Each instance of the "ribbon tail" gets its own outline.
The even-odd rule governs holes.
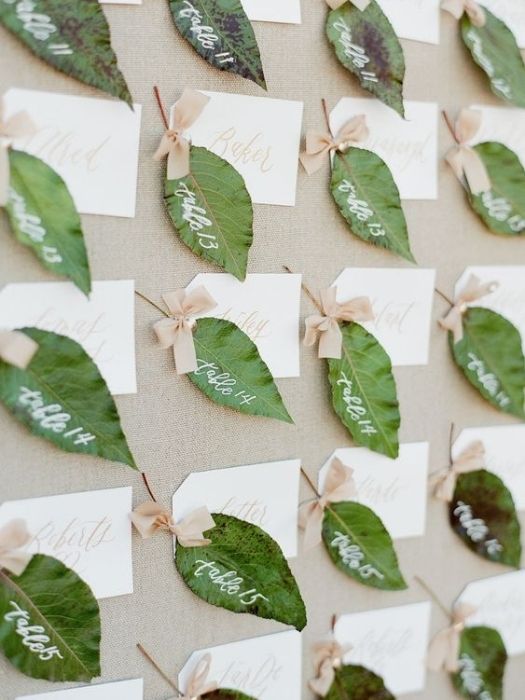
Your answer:
[[[478,153],[470,148],[464,150],[463,167],[465,176],[472,194],[477,195],[487,191],[491,190],[492,186],[486,167]]]
[[[10,164],[9,160],[8,145],[0,145],[0,207],[4,207],[7,205],[9,198],[10,170]]]
[[[181,375],[191,373],[196,371],[198,367],[196,352],[193,339],[193,335],[191,329],[181,329],[177,332],[173,346],[173,350],[177,374]]]
[[[27,552],[17,551],[16,552],[12,552],[2,556],[0,560],[0,568],[2,567],[8,570],[16,576],[21,576],[29,564],[33,556],[33,554]]]
[[[334,321],[327,330],[321,333],[319,343],[319,358],[341,359],[342,353],[342,333],[338,323]]]
[[[328,693],[333,682],[335,677],[335,673],[332,667],[328,671],[324,671],[320,677],[313,679],[309,681],[309,686],[312,691],[317,695],[321,697],[325,697]]]
[[[453,673],[457,672],[459,669],[460,638],[459,634],[455,629],[449,636],[447,654],[445,660],[445,668],[448,672]]]
[[[323,510],[317,503],[314,509],[313,508],[306,521],[304,528],[303,548],[305,552],[316,547],[322,542],[322,525],[324,514]]]
[[[303,167],[307,173],[309,175],[313,174],[322,168],[326,160],[326,149],[318,153],[312,153],[304,152],[300,154],[300,161]]]
[[[441,4],[441,8],[454,16],[458,20],[463,16],[464,10],[464,5],[463,0],[443,0]]]
[[[449,630],[448,629],[438,632],[431,642],[428,650],[427,661],[427,667],[433,671],[437,671],[441,670],[448,656]]]
[[[179,137],[178,141],[170,150],[168,155],[167,174],[167,178],[170,180],[180,179],[187,176],[190,171],[190,144],[186,139]]]

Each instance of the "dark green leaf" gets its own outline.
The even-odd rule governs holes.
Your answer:
[[[19,369],[0,360],[0,399],[11,411],[18,420],[26,425],[33,433],[50,441],[65,451],[102,457],[136,468],[121,427],[117,409],[110,393],[94,362],[77,342],[64,336],[34,328],[23,328],[23,332],[38,343],[39,348],[26,370]]]
[[[398,189],[387,165],[378,155],[365,149],[351,147],[344,153],[337,152],[334,156],[331,184],[331,191],[341,213],[348,223],[353,233],[365,241],[391,250],[411,262],[415,262],[410,249],[406,219],[402,208]]]
[[[212,541],[207,547],[187,548],[177,545],[175,555],[175,561],[177,569],[190,589],[199,597],[211,604],[238,613],[250,613],[259,617],[276,620],[302,631],[306,624],[306,610],[295,580],[279,546],[267,533],[255,525],[224,514],[212,514],[217,526],[207,532],[206,536]]]
[[[40,159],[21,151],[9,150],[10,174],[10,189],[9,200],[6,209],[13,232],[18,241],[31,248],[46,268],[73,281],[82,292],[89,294],[91,290],[91,280],[88,261],[80,219],[73,200],[62,178],[51,168]]]
[[[395,459],[399,452],[398,432],[400,424],[400,417],[396,386],[390,359],[384,349],[374,336],[357,323],[345,323],[340,326],[343,334],[343,351],[341,360],[333,359],[328,360],[329,370],[329,379],[332,390],[332,401],[334,409],[356,443]]]
[[[503,700],[503,679],[507,657],[507,653],[501,636],[495,629],[479,626],[466,628],[461,634],[460,653],[459,659],[460,669],[458,673],[452,674],[452,680],[455,688],[466,700]]]
[[[124,78],[117,65],[117,60],[111,45],[110,30],[104,13],[98,0],[33,0],[30,4],[34,8],[28,11],[27,3],[19,2],[0,2],[0,22],[34,53],[52,66],[72,77],[121,99],[131,106],[132,99]]]
[[[165,200],[170,217],[183,242],[195,253],[219,266],[241,280],[245,280],[248,257],[253,237],[253,211],[251,199],[241,175],[229,163],[205,148],[191,147],[190,175],[177,180],[166,180],[165,191]]]
[[[259,49],[253,29],[240,0],[169,0],[170,7],[176,26],[181,34],[206,61],[216,68],[234,73],[253,81],[266,90],[266,84]]]
[[[403,83],[405,72],[405,64],[403,50],[391,24],[375,0],[372,0],[365,10],[361,11],[350,2],[345,2],[339,9],[328,12],[326,31],[329,41],[334,47],[337,57],[344,67],[358,77],[361,86],[404,117],[403,92]]]
[[[395,697],[386,688],[382,678],[363,666],[357,665],[346,665],[336,671],[334,681],[328,693],[325,697],[325,700],[395,700]]]
[[[202,696],[202,700],[256,700],[256,699],[241,692],[236,690],[226,689],[217,689],[217,690],[206,693]]]
[[[101,634],[99,608],[90,588],[76,573],[54,558],[42,555],[35,555],[22,575],[18,577],[0,569],[0,647],[10,662],[25,675],[35,678],[61,682],[68,681],[89,681],[100,674],[100,644]],[[33,636],[33,640],[28,636],[29,631]]]

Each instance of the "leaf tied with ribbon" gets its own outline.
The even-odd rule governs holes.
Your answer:
[[[450,625],[446,628],[437,633],[431,642],[428,650],[427,663],[428,668],[433,671],[438,671],[443,669],[450,673],[459,671],[459,657],[461,634],[465,629],[467,620],[474,615],[477,610],[474,606],[467,604],[459,604],[454,608]]]
[[[212,658],[210,654],[205,654],[197,663],[190,676],[186,685],[186,689],[180,700],[199,700],[208,694],[218,689],[218,684],[214,681],[209,681],[209,677],[211,666],[211,662]]]
[[[313,663],[316,670],[316,678],[309,681],[309,687],[313,692],[322,697],[326,696],[334,682],[337,669],[341,668],[344,656],[350,652],[352,648],[349,644],[345,648],[333,639],[328,641],[318,643],[314,646]]]
[[[508,657],[502,637],[497,630],[483,626],[473,626],[465,629],[461,633],[458,664],[458,671],[451,674],[452,682],[457,692],[467,700],[483,700],[488,697],[494,700],[504,700],[504,674]]]
[[[158,532],[163,531],[171,533],[182,547],[203,547],[209,545],[212,541],[204,537],[203,533],[215,527],[215,523],[207,507],[200,507],[192,512],[178,523],[175,522],[171,513],[156,502],[148,501],[136,507],[131,515],[131,521],[144,540],[148,539]]]

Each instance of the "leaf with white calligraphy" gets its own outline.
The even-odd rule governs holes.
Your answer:
[[[124,101],[131,106],[132,100],[127,84],[117,65],[117,59],[111,45],[110,29],[103,10],[98,0],[69,0],[65,3],[61,0],[31,0],[27,2],[7,0],[0,0],[0,22],[35,54],[53,67],[82,82],[99,89]]]
[[[459,672],[451,674],[453,685],[460,695],[468,700],[484,700],[488,697],[492,700],[503,700],[503,683],[505,668],[507,661],[507,654],[504,643],[499,632],[494,629],[482,626],[476,626],[465,628],[461,634],[459,657]]]
[[[202,700],[256,700],[253,696],[249,696],[241,692],[236,690],[224,689],[218,689],[204,694],[201,696]]]
[[[188,586],[200,598],[211,604],[238,613],[249,613],[262,618],[272,619],[294,627],[300,632],[306,625],[306,611],[299,589],[287,562],[278,544],[258,526],[224,514],[212,514],[216,526],[204,534],[212,541],[208,546],[193,548],[176,545],[175,560],[177,569]]]
[[[340,8],[329,12],[326,24],[327,37],[334,48],[337,57],[344,67],[357,76],[362,87],[404,117],[403,84],[405,73],[405,61],[402,47],[390,22],[375,0],[372,0],[365,10],[360,10],[350,2],[345,2]]]
[[[26,369],[21,369],[0,360],[0,399],[20,422],[24,424],[35,434],[51,442],[65,451],[96,456],[137,468],[122,430],[116,405],[95,363],[77,342],[65,336],[33,328],[22,328],[21,332],[33,339],[40,346]]]
[[[45,267],[55,273],[70,278],[81,291],[88,295],[91,290],[91,279],[86,248],[80,219],[73,200],[62,177],[42,160],[25,152],[9,149],[10,178],[9,198],[5,209],[14,235],[19,242],[31,248]]]
[[[73,681],[88,681],[100,675],[100,652],[101,630],[99,606],[90,588],[77,574],[55,558],[39,554],[33,556],[25,571],[18,577],[0,568],[0,647],[9,661],[26,676],[58,682]]]
[[[395,696],[391,694],[385,686],[383,679],[372,671],[360,665],[349,664],[335,670],[335,678],[324,700],[395,700]]]

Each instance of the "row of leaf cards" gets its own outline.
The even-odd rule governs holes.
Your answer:
[[[107,683],[101,683],[96,685],[53,691],[41,694],[26,695],[17,697],[16,700],[109,700],[143,700],[144,696],[144,684],[143,679],[134,679]]]

